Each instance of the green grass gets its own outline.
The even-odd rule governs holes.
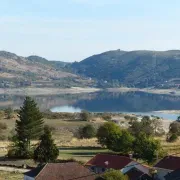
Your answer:
[[[59,159],[72,159],[72,158],[78,161],[81,161],[86,162],[97,154],[100,153],[105,153],[110,152],[106,149],[105,149],[97,147],[60,147],[60,150]]]

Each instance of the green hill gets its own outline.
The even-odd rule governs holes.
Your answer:
[[[159,86],[160,84],[164,84],[172,80],[172,79],[176,79],[180,78],[180,50],[160,51],[148,51],[144,50],[136,51],[126,51],[117,50],[113,51],[110,51],[100,54],[89,57],[80,62],[76,62],[72,64],[72,67],[77,74],[83,75],[87,77],[90,77],[97,80],[99,86],[117,86],[121,85],[141,87],[150,86]]]

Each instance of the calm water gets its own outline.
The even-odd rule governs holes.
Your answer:
[[[50,110],[54,112],[79,112],[83,109],[92,112],[122,112],[138,114],[147,115],[154,115],[169,119],[175,120],[178,116],[177,114],[159,113],[152,111],[169,110],[180,110],[180,97],[171,95],[161,95],[151,94],[140,92],[118,93],[97,92],[97,93],[69,95],[43,96],[33,97],[37,102],[41,110]],[[13,107],[14,109],[18,109],[22,104],[24,96],[14,96],[0,95],[0,107],[1,109],[5,108],[9,106]]]

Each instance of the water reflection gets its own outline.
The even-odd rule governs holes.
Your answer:
[[[84,94],[64,95],[39,96],[35,96],[33,97],[38,104],[41,110],[45,110],[50,109],[53,111],[64,112],[78,112],[82,109],[92,112],[126,112],[143,113],[147,113],[155,111],[166,110],[180,110],[180,96],[166,95],[151,94],[140,92],[116,93],[110,93],[103,91],[105,92],[88,93]],[[23,103],[24,96],[16,96],[0,95],[0,109],[5,108],[9,106],[13,107],[14,109],[18,109]],[[170,119],[174,119],[177,115],[169,114]],[[162,116],[161,114],[158,116]]]

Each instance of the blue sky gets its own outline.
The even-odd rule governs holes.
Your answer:
[[[16,53],[23,56],[34,55],[38,55],[51,60],[72,61],[79,61],[91,55],[103,52],[109,50],[121,49],[126,50],[135,50],[142,49],[157,50],[180,49],[180,1],[178,0],[91,0],[11,0],[1,0],[0,11],[0,50],[4,50]]]

